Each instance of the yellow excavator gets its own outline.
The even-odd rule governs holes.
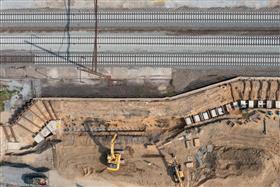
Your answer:
[[[112,137],[111,143],[110,154],[107,155],[107,170],[110,171],[118,171],[120,167],[121,159],[121,153],[116,153],[114,149],[115,144],[117,136],[117,134],[114,134],[113,139]]]
[[[181,167],[181,164],[178,163],[175,156],[173,155],[172,154],[173,160],[172,164],[171,162],[172,176],[173,178],[176,183],[179,183],[180,187],[181,187],[185,186],[183,184],[183,182],[185,178],[184,174]]]

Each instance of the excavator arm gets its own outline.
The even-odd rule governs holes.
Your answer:
[[[119,153],[115,153],[115,144],[117,136],[117,134],[115,134],[112,139],[111,141],[110,154],[107,155],[107,161],[108,167],[107,165],[107,170],[112,171],[118,171],[120,166],[121,158],[121,154]]]
[[[114,159],[115,159],[115,151],[114,153],[115,144],[117,136],[117,134],[115,134],[112,139],[111,142],[111,146],[110,150],[111,158]]]

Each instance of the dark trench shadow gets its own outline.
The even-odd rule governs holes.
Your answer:
[[[49,171],[49,168],[45,167],[34,167],[30,165],[22,163],[16,163],[4,161],[0,162],[0,167],[7,166],[17,168],[28,168],[36,172],[45,172]]]
[[[167,175],[171,177],[171,178],[174,183],[174,179],[172,173],[172,169],[166,158],[165,154],[159,149],[158,150],[158,151],[161,156],[161,158],[164,164],[166,171]]]
[[[89,119],[85,120],[83,124],[84,128],[84,129],[92,140],[98,147],[98,150],[101,155],[99,159],[99,160],[102,164],[107,165],[107,154],[109,153],[110,149],[106,147],[100,142],[96,136],[94,136],[92,132],[90,127],[95,123],[92,119]]]
[[[23,105],[17,108],[13,113],[8,122],[8,123],[12,124],[17,122],[20,116],[33,104],[33,100],[31,99],[27,101],[23,104]]]

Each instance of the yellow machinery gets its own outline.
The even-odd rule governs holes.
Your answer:
[[[185,177],[180,164],[177,163],[176,158],[174,155],[173,160],[174,158],[172,165],[171,163],[172,174],[175,182],[180,184],[180,186],[183,186],[183,182],[185,178]]]
[[[118,171],[120,166],[121,160],[121,154],[119,153],[115,153],[114,146],[116,141],[117,135],[118,134],[115,134],[112,139],[111,142],[110,154],[107,155],[107,170],[112,171]]]

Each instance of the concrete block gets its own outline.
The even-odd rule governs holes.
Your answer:
[[[241,108],[243,109],[247,108],[247,101],[243,100],[241,100],[240,103]]]
[[[277,101],[276,100],[275,105],[277,109],[280,109],[280,101]]]
[[[265,104],[264,101],[258,101],[258,108],[264,108]]]
[[[44,137],[39,133],[34,137],[34,141],[37,143],[39,143],[43,141],[44,139]]]
[[[209,118],[209,116],[207,112],[203,112],[202,115],[204,119],[204,120],[208,120]]]
[[[185,162],[187,163],[185,164],[187,168],[193,168],[194,167],[194,163],[191,161],[187,161],[189,162]]]
[[[210,110],[210,113],[212,117],[213,118],[218,116],[216,111],[217,110],[214,109]]]
[[[225,114],[223,108],[222,107],[218,107],[217,110],[219,116],[220,114],[220,116]]]
[[[40,133],[43,137],[47,137],[51,132],[47,127],[44,127],[40,132]]]
[[[200,116],[198,115],[194,115],[194,118],[193,116],[195,123],[196,121],[196,123],[201,121]]]
[[[185,141],[186,147],[187,148],[189,149],[193,147],[191,140],[190,141],[189,139]]]
[[[237,102],[233,102],[233,107],[236,111],[237,110],[241,107],[239,107],[239,103]]]
[[[54,133],[57,128],[58,123],[61,123],[58,121],[53,120],[49,122],[46,126],[51,133]]]
[[[254,108],[255,106],[255,104],[253,100],[249,100],[248,103],[248,107],[250,108]]]
[[[266,108],[271,109],[272,107],[272,101],[268,100],[267,102],[266,100]]]
[[[186,119],[185,117],[185,121],[187,125],[191,125],[192,124],[192,120],[191,117],[187,117]]]
[[[200,146],[200,142],[199,138],[194,138],[193,141],[193,146],[195,147],[199,147]]]

